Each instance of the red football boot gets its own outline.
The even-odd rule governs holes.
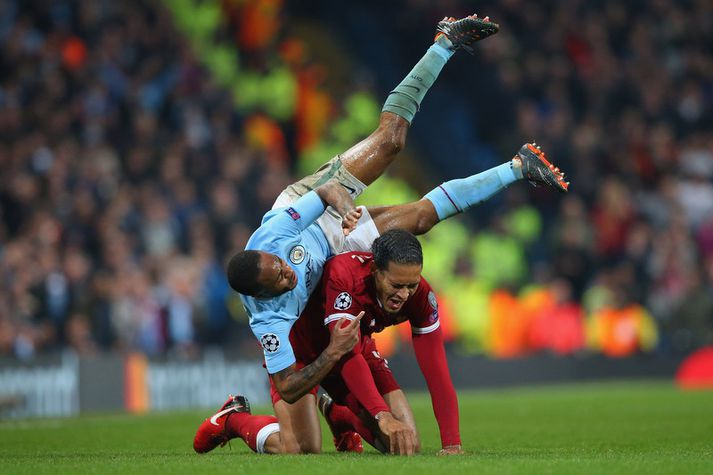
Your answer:
[[[224,446],[228,441],[237,436],[228,433],[226,429],[226,422],[231,415],[237,413],[250,413],[250,407],[249,402],[245,396],[239,395],[234,396],[230,395],[228,399],[215,414],[205,420],[198,429],[195,436],[193,446],[195,451],[199,453],[206,453],[219,446]]]
[[[338,452],[350,452],[363,453],[363,448],[362,439],[358,433],[354,431],[348,431],[340,434],[340,436],[334,438],[335,447]]]
[[[318,401],[318,407],[328,424],[334,438],[335,449],[340,452],[350,452],[363,453],[363,448],[362,439],[358,433],[351,428],[344,427],[340,427],[333,423],[328,416],[333,402],[330,396],[323,392]]]

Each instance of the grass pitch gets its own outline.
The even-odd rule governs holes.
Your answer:
[[[172,413],[156,413],[144,416],[110,415],[84,416],[70,419],[9,421],[0,422],[0,474],[83,473],[124,473],[289,474],[403,474],[478,473],[629,474],[634,473],[713,474],[713,392],[680,392],[669,383],[651,382],[627,383],[600,383],[468,392],[460,392],[461,434],[467,455],[447,458],[433,456],[440,447],[437,429],[427,394],[409,394],[419,428],[422,444],[422,453],[412,458],[382,456],[369,447],[362,455],[336,453],[325,433],[324,454],[307,456],[262,456],[252,453],[238,438],[232,445],[201,456],[193,453],[191,444],[195,428],[212,410]],[[257,407],[252,413],[266,412]]]

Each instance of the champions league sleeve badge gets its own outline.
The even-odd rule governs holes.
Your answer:
[[[334,308],[338,310],[345,310],[351,307],[352,302],[352,298],[350,294],[346,292],[341,292],[336,298],[334,304]]]
[[[433,291],[430,291],[428,295],[428,300],[431,306],[434,310],[437,310],[438,306],[436,297]]]
[[[280,345],[280,341],[277,335],[270,333],[266,333],[260,338],[260,342],[262,346],[266,352],[271,353],[275,352],[279,349]]]

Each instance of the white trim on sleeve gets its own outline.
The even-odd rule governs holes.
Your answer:
[[[427,327],[417,328],[419,327],[412,327],[412,334],[426,334],[430,333],[434,331],[440,327],[440,319],[433,324]]]
[[[325,317],[324,322],[325,326],[332,322],[340,319],[344,317],[351,321],[355,320],[356,316],[353,315],[348,313],[336,313],[329,315],[326,319]]]

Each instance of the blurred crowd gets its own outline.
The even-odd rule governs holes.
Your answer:
[[[191,355],[199,343],[220,343],[234,337],[249,336],[245,321],[236,321],[231,315],[231,298],[222,265],[229,250],[241,248],[280,190],[290,181],[287,165],[268,160],[243,142],[242,118],[234,112],[229,94],[215,85],[172,25],[170,14],[155,3],[103,1],[4,2],[0,3],[0,274],[0,354],[23,358],[67,344],[86,354],[112,348],[143,351],[151,356],[169,351]]]
[[[663,350],[684,351],[713,341],[713,55],[713,2],[705,0],[679,1],[666,0],[618,2],[612,0],[592,2],[502,2],[495,12],[502,21],[504,35],[487,51],[497,68],[502,99],[511,98],[509,117],[519,137],[537,137],[575,183],[572,193],[559,203],[547,234],[552,275],[567,278],[577,299],[597,285],[607,288],[615,305],[633,301],[643,304],[661,329]],[[554,212],[543,207],[544,216]],[[509,139],[501,133],[501,141]]]
[[[0,355],[23,358],[68,345],[85,355],[111,349],[191,357],[207,344],[228,345],[250,355],[259,355],[239,304],[224,278],[223,263],[234,250],[241,249],[280,190],[294,179],[296,154],[322,130],[307,127],[326,118],[318,105],[297,117],[309,126],[281,119],[278,133],[272,121],[236,109],[233,95],[216,81],[160,2],[40,0],[25,2],[0,0],[0,319]],[[500,156],[512,154],[513,145],[535,137],[572,179],[572,191],[563,198],[537,193],[533,203],[542,222],[542,233],[526,246],[527,272],[503,286],[546,282],[572,302],[604,299],[620,309],[633,301],[645,307],[662,333],[659,351],[686,351],[713,341],[713,55],[713,3],[709,1],[655,1],[537,2],[506,0],[478,5],[501,24],[501,33],[482,45],[480,62],[489,68],[473,88],[468,77],[450,77],[452,89],[495,113],[473,117],[468,126]],[[388,18],[389,10],[408,11],[396,30],[407,39],[443,13],[466,13],[458,2],[412,0],[401,2],[362,2],[361,11]],[[253,37],[240,27],[251,4],[282,9],[281,1],[247,0],[218,2],[230,21],[219,33],[249,53]],[[501,233],[503,210],[491,209],[489,231]],[[258,70],[271,67],[252,53],[241,58]],[[513,193],[501,205],[515,208],[524,198]],[[296,45],[283,41],[281,53],[288,60]],[[476,271],[461,263],[455,273],[468,276]],[[362,15],[346,15],[345,24],[364,19]]]

